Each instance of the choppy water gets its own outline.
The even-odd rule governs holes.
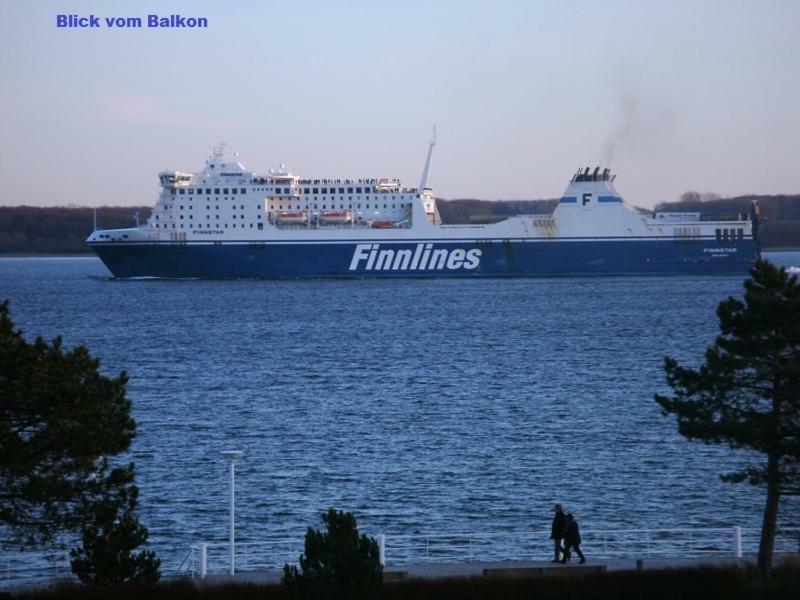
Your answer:
[[[762,490],[720,482],[718,473],[738,467],[747,456],[724,447],[687,443],[653,400],[653,393],[666,391],[662,365],[664,354],[695,364],[718,330],[714,307],[728,295],[742,295],[742,277],[611,278],[538,280],[334,281],[114,281],[94,258],[1,258],[0,297],[11,299],[13,319],[30,336],[63,334],[66,346],[84,343],[100,358],[106,374],[127,370],[138,432],[131,455],[137,466],[142,521],[150,528],[152,544],[171,561],[173,547],[205,540],[225,540],[227,523],[227,467],[219,451],[235,447],[245,453],[237,468],[237,523],[240,539],[300,537],[324,509],[335,506],[355,513],[362,528],[372,533],[507,532],[548,527],[552,502],[562,501],[586,528],[760,525]],[[774,253],[768,257],[784,265],[800,265],[800,253]],[[799,504],[785,503],[782,518],[796,525]]]

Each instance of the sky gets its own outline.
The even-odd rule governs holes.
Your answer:
[[[213,145],[223,140],[246,167],[262,173],[282,162],[302,177],[399,177],[410,186],[418,184],[434,123],[439,131],[428,183],[441,198],[526,199],[558,197],[578,166],[608,165],[618,174],[616,186],[629,203],[648,208],[693,189],[726,195],[798,193],[800,109],[800,2],[792,0],[596,1],[415,0],[154,2],[0,0],[0,205],[153,205],[159,191],[157,173],[166,168],[200,171]],[[68,29],[55,27],[58,14],[134,17],[177,14],[208,19],[206,29]]]

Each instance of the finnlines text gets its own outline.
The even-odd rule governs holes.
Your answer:
[[[57,14],[56,19],[57,28],[144,28],[208,28],[208,19],[204,17],[185,17],[179,14],[173,14],[166,16],[161,16],[154,14],[149,14],[144,19],[140,17],[99,17],[92,14],[84,16],[73,14]]]
[[[481,249],[433,249],[433,244],[429,243],[425,244],[421,243],[416,245],[415,249],[381,249],[380,244],[357,244],[349,268],[350,272],[362,269],[368,271],[378,271],[456,270],[462,269],[473,270],[479,266],[482,253]]]

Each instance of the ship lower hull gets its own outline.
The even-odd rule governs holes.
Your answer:
[[[216,279],[235,278],[289,279],[308,278],[497,277],[617,276],[622,275],[735,274],[746,273],[758,256],[753,239],[718,242],[714,240],[640,239],[574,240],[515,240],[447,241],[427,240],[395,242],[377,241],[318,242],[184,243],[92,243],[93,249],[115,277],[204,278]]]

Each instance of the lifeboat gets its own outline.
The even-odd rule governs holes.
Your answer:
[[[323,211],[320,216],[320,221],[324,223],[349,223],[352,219],[352,214],[348,211]]]
[[[373,221],[371,224],[371,228],[382,229],[392,228],[395,226],[395,222],[388,220],[380,220],[378,221]]]
[[[278,223],[288,223],[303,224],[307,223],[307,213],[304,211],[279,211],[275,213],[275,221]]]

